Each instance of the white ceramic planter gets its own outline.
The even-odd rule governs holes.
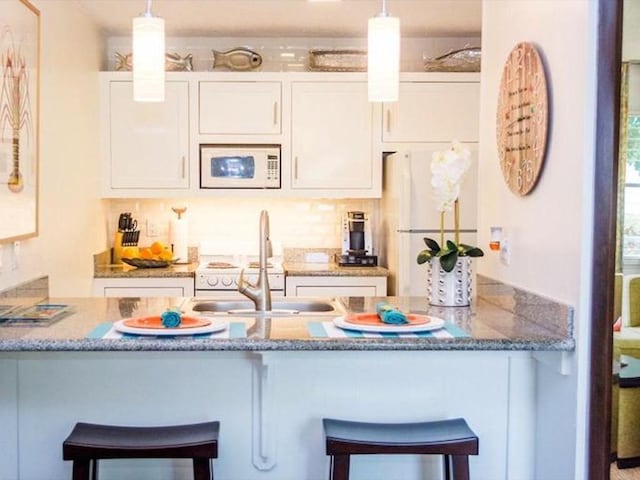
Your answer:
[[[427,292],[429,303],[436,306],[469,306],[472,299],[472,257],[459,257],[454,269],[450,272],[445,272],[441,267],[439,257],[428,261]]]

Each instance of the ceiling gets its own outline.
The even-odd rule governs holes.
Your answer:
[[[283,0],[153,0],[152,13],[165,19],[167,36],[187,37],[198,36],[237,37],[275,37],[279,36],[298,37],[366,37],[367,20],[381,11],[381,0],[345,0],[337,1]],[[387,0],[389,14],[400,18],[402,35],[408,37],[480,36],[481,28],[481,0]],[[72,0],[91,16],[107,36],[121,36],[130,35],[132,18],[141,14],[146,8],[146,0]]]

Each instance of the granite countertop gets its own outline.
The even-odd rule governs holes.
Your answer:
[[[137,268],[125,264],[94,265],[94,278],[155,278],[162,277],[177,278],[182,277],[193,278],[195,274],[195,270],[198,266],[197,262],[186,264],[174,264],[165,268]]]
[[[575,346],[572,323],[574,311],[571,307],[512,289],[480,297],[469,307],[431,307],[424,297],[389,297],[385,298],[347,297],[337,299],[343,311],[358,313],[375,311],[375,303],[384,299],[398,306],[402,311],[438,316],[469,335],[465,337],[441,338],[434,337],[374,338],[360,337],[323,338],[311,336],[311,326],[329,322],[342,312],[303,314],[276,317],[244,316],[222,314],[228,322],[243,323],[248,336],[242,338],[190,339],[143,337],[115,339],[88,339],[87,335],[104,322],[114,322],[123,318],[156,315],[172,306],[181,305],[182,310],[189,313],[194,303],[205,299],[179,298],[71,298],[47,299],[48,303],[61,303],[74,306],[70,314],[48,325],[32,326],[0,324],[0,351],[234,351],[405,350],[443,350],[494,351],[498,350],[553,351],[572,351]],[[482,288],[488,292],[493,288],[485,284]],[[14,302],[29,303],[22,298]]]
[[[360,277],[373,276],[382,276],[387,277],[389,273],[388,269],[378,266],[373,266],[369,267],[363,266],[354,266],[342,267],[335,263],[298,263],[284,262],[283,267],[287,276],[356,276]]]

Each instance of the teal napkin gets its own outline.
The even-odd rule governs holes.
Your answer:
[[[162,324],[165,328],[177,328],[181,324],[181,320],[182,316],[178,309],[168,309],[161,314],[161,318]]]
[[[376,306],[376,311],[382,322],[387,324],[400,325],[409,323],[405,314],[396,307],[393,306],[386,302],[379,302]]]

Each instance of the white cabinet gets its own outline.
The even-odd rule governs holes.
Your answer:
[[[190,277],[168,277],[146,278],[119,278],[95,278],[93,285],[93,292],[95,296],[110,297],[155,297],[159,296],[178,297],[194,297],[194,278]]]
[[[255,134],[281,134],[282,87],[280,82],[265,81],[261,82],[217,81],[204,81],[199,83],[199,134],[221,134],[232,135]]]
[[[466,142],[478,141],[479,127],[480,82],[404,82],[400,84],[399,102],[383,104],[382,127],[382,141],[387,142],[448,142],[455,140]]]
[[[107,113],[105,139],[107,143],[104,180],[106,192],[121,189],[137,190],[154,189],[189,189],[189,85],[187,81],[167,81],[166,86],[166,97],[164,102],[156,103],[148,103],[134,102],[132,96],[132,82],[111,80],[108,84],[108,96],[106,108]]]
[[[333,296],[387,296],[387,278],[383,276],[362,276],[358,277],[330,276],[286,276],[286,296],[332,297]]]
[[[381,159],[373,156],[372,142],[373,106],[368,102],[366,82],[292,82],[291,145],[292,168],[291,177],[291,188],[303,194],[307,193],[312,194],[322,191],[337,193],[351,193],[355,196],[379,196],[380,187]]]

